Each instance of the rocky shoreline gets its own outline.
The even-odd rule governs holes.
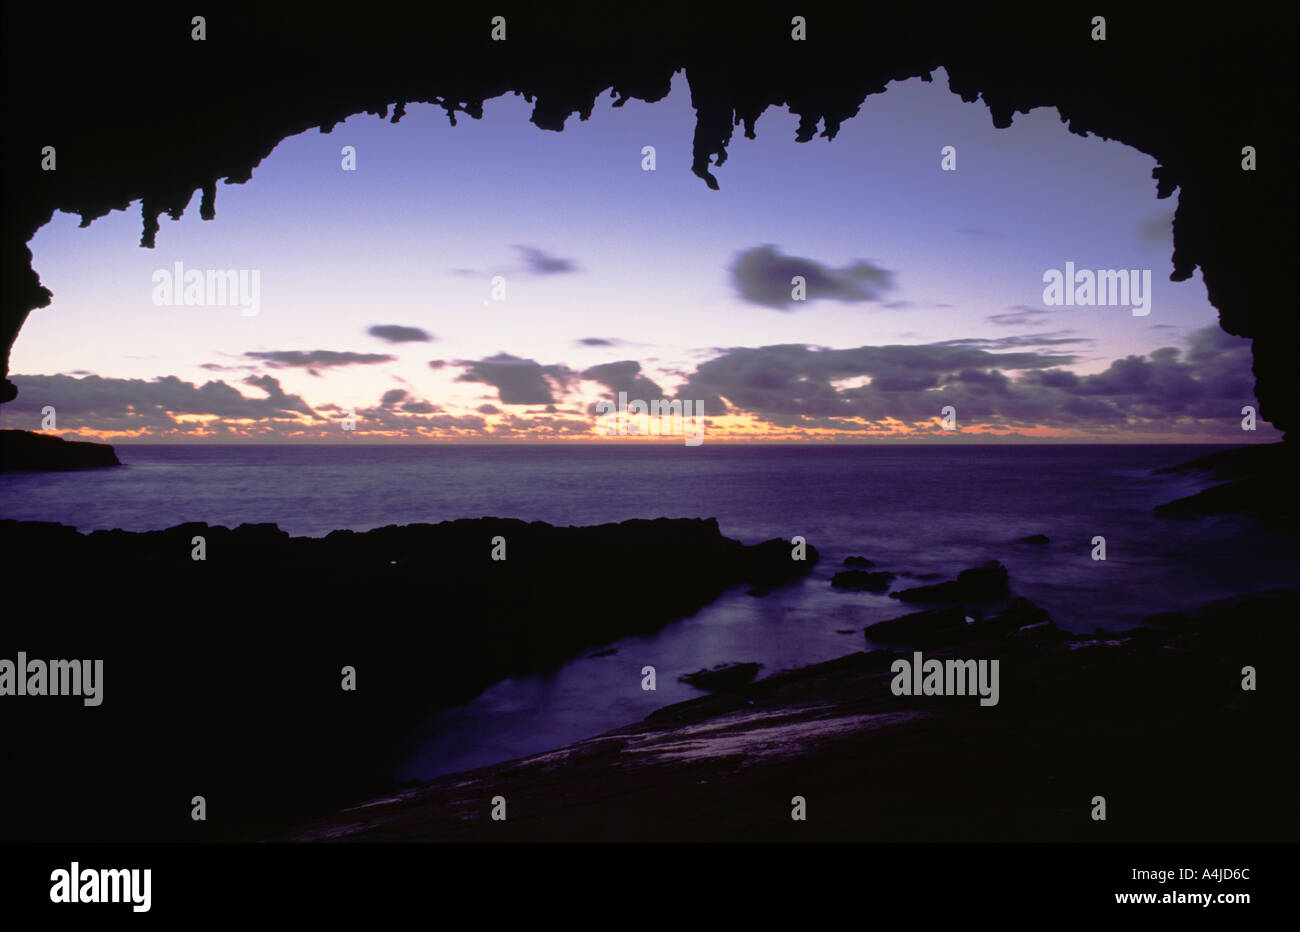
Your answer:
[[[1045,605],[1017,596],[1005,567],[995,561],[944,578],[883,570],[865,556],[850,556],[828,584],[845,594],[892,591],[900,614],[855,630],[865,649],[830,661],[759,678],[753,659],[685,674],[683,680],[716,693],[658,710],[640,722],[542,754],[397,788],[388,775],[417,722],[432,709],[463,703],[502,678],[552,669],[627,636],[650,634],[733,590],[761,597],[808,574],[820,555],[777,538],[751,547],[723,537],[714,519],[657,519],[579,528],[485,518],[294,538],[270,523],[233,528],[187,524],[156,532],[78,531],[59,524],[0,520],[0,543],[9,577],[27,585],[34,599],[5,618],[6,646],[32,657],[102,660],[96,708],[71,699],[22,696],[0,700],[0,727],[29,762],[8,775],[0,819],[9,840],[693,841],[800,840],[1281,840],[1297,832],[1297,686],[1283,665],[1296,655],[1300,590],[1267,591],[1151,616],[1140,629],[1077,636],[1056,627]],[[896,663],[921,666],[923,658],[944,663],[997,662],[998,698],[895,693]],[[1181,467],[1237,481],[1281,482],[1285,452],[1247,447]],[[204,795],[212,816],[200,824],[189,819],[191,796]],[[1103,824],[1089,817],[1095,796],[1105,796],[1111,814]],[[505,822],[490,818],[497,796],[510,808]],[[790,819],[795,796],[807,806],[807,821]],[[1258,672],[1258,688],[1242,689],[1247,666]],[[354,670],[356,690],[340,688],[344,668]],[[1042,545],[1047,537],[1033,534],[1016,545]]]
[[[1300,687],[1276,658],[1294,658],[1300,645],[1300,589],[1265,591],[1150,616],[1143,626],[1118,633],[1070,634],[1053,624],[1048,609],[1013,594],[1005,567],[995,561],[931,584],[895,590],[890,597],[929,606],[864,628],[868,650],[757,680],[656,711],[645,720],[556,750],[429,781],[302,824],[272,840],[377,842],[498,841],[685,842],[792,841],[1284,841],[1297,837],[1300,814],[1292,789],[1300,776]],[[1161,472],[1202,473],[1230,481],[1227,505],[1220,486],[1156,509],[1161,517],[1232,513],[1252,518],[1271,506],[1271,524],[1292,514],[1277,498],[1290,473],[1292,450],[1275,445],[1225,451]],[[1003,679],[992,707],[969,696],[896,694],[898,663],[922,662],[921,649],[931,661],[998,663]],[[881,570],[867,557],[851,555],[829,585],[847,592],[885,592],[903,575]],[[493,800],[509,806],[506,820],[492,819]],[[1094,819],[1098,797],[1109,807],[1105,821]],[[1016,543],[1041,546],[1049,540],[1038,533]],[[791,818],[794,804],[803,804],[806,819]]]
[[[487,518],[294,538],[270,524],[234,528],[189,524],[155,532],[98,531],[86,534],[59,524],[0,520],[0,546],[9,580],[27,580],[34,596],[24,609],[14,605],[5,618],[5,644],[32,657],[103,659],[102,706],[86,710],[78,700],[27,695],[0,698],[0,726],[17,747],[41,749],[12,779],[0,807],[6,837],[151,840],[225,838],[329,809],[391,786],[390,764],[415,724],[432,709],[465,701],[505,677],[546,670],[624,636],[650,633],[697,610],[734,586],[778,587],[801,578],[818,560],[810,545],[796,561],[786,540],[746,546],[722,536],[714,519],[656,519],[580,528]],[[189,821],[190,794],[206,795],[217,818],[196,826]],[[345,666],[355,671],[355,690],[343,689]]]
[[[1295,491],[1296,478],[1300,473],[1300,443],[1281,442],[1235,448],[1215,453],[1178,465],[1157,470],[1157,474],[1200,475],[1218,482],[1190,496],[1156,506],[1155,515],[1167,518],[1194,518],[1229,515],[1245,516],[1272,526],[1279,526],[1295,532],[1300,531],[1300,500]]]
[[[434,780],[302,824],[269,840],[390,842],[507,841],[661,842],[756,841],[1277,841],[1294,839],[1299,823],[1294,795],[1297,775],[1296,681],[1272,659],[1296,655],[1300,590],[1261,593],[1155,617],[1142,629],[1077,638],[1043,623],[929,652],[928,656],[997,658],[1002,667],[1001,703],[988,709],[970,697],[894,695],[892,663],[911,654],[880,650],[857,653],[659,710],[641,722],[554,751]],[[1260,668],[1259,690],[1242,690],[1242,667]],[[1107,799],[1107,821],[1092,819],[1097,795]],[[806,802],[806,821],[790,817],[796,795]],[[494,799],[505,799],[507,819],[491,819]]]

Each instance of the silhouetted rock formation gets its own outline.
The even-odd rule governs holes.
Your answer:
[[[745,548],[745,579],[757,584],[758,588],[771,589],[790,583],[806,574],[821,558],[815,547],[806,544],[805,560],[794,560],[792,544],[778,538]]]
[[[918,644],[944,637],[965,627],[966,611],[960,606],[942,608],[916,612],[870,625],[865,630],[866,636],[872,640]]]
[[[0,472],[21,471],[57,471],[104,467],[121,465],[111,445],[101,443],[65,440],[59,437],[18,430],[0,430]]]
[[[995,559],[983,566],[960,571],[956,580],[902,590],[890,594],[890,597],[906,602],[936,602],[983,601],[998,599],[1006,594],[1008,579],[1007,569]]]
[[[832,587],[855,591],[885,592],[896,576],[890,572],[870,572],[862,570],[848,570],[835,573],[831,581]]]
[[[1244,478],[1262,473],[1287,469],[1300,464],[1295,451],[1281,442],[1236,447],[1211,453],[1177,465],[1158,468],[1154,471],[1157,475],[1207,473],[1218,479]]]
[[[1011,599],[1002,612],[987,619],[982,619],[972,626],[976,634],[994,637],[1009,634],[1022,628],[1044,623],[1050,623],[1048,612],[1027,598],[1020,597]]]
[[[680,676],[681,681],[700,689],[714,691],[737,688],[753,680],[762,664],[755,662],[721,664],[710,669],[704,669]]]
[[[1000,613],[987,618],[979,608],[966,608],[960,605],[911,613],[869,625],[864,632],[867,638],[879,642],[904,644],[920,647],[957,644],[1005,636],[1029,627],[1046,623],[1053,632],[1057,630],[1046,611],[1027,598],[1014,598],[1009,601]]]
[[[206,42],[190,41],[190,16],[133,6],[81,10],[72,18],[56,5],[29,4],[5,9],[5,52],[12,74],[41,75],[41,83],[8,82],[6,109],[12,158],[4,164],[3,293],[0,297],[0,402],[14,398],[7,353],[28,313],[52,300],[31,266],[30,238],[58,209],[79,213],[85,223],[142,200],[142,245],[154,246],[162,213],[177,219],[200,191],[200,216],[213,218],[217,180],[243,184],[282,138],[317,127],[326,130],[361,111],[400,119],[409,103],[428,102],[478,119],[486,100],[514,91],[535,104],[531,122],[558,131],[573,113],[586,120],[600,94],[657,102],[669,92],[671,75],[684,68],[697,118],[691,170],[713,188],[737,125],[754,137],[756,120],[769,107],[787,105],[799,118],[796,139],[833,138],[869,94],[884,92],[889,82],[946,70],[951,90],[969,103],[981,98],[998,128],[1033,107],[1056,107],[1072,132],[1117,140],[1156,158],[1155,196],[1178,194],[1171,279],[1183,282],[1199,268],[1225,331],[1253,338],[1260,415],[1285,430],[1295,426],[1298,388],[1291,357],[1300,341],[1300,319],[1293,313],[1292,244],[1296,176],[1287,160],[1294,12],[1215,17],[1212,24],[1172,3],[1111,13],[1105,42],[1091,40],[1093,7],[1025,5],[971,6],[934,11],[924,5],[856,5],[808,15],[807,41],[792,42],[789,12],[771,15],[739,3],[625,5],[613,14],[597,3],[507,11],[508,41],[491,42],[489,17],[476,7],[369,4],[276,14],[261,8],[209,13]],[[56,145],[58,171],[41,171],[41,149]],[[1257,149],[1258,170],[1241,170],[1243,146]],[[158,71],[158,50],[169,50],[165,72]],[[234,60],[258,62],[256,68],[229,67]]]
[[[416,723],[435,707],[467,700],[503,677],[544,670],[626,635],[648,634],[710,602],[728,587],[797,577],[816,564],[815,548],[797,562],[784,542],[748,547],[722,536],[714,519],[635,520],[595,527],[558,527],[509,519],[485,518],[331,534],[321,539],[291,537],[271,524],[225,528],[193,523],[155,532],[98,531],[86,535],[59,524],[0,520],[6,580],[31,587],[27,605],[11,604],[4,616],[5,649],[35,657],[104,659],[104,700],[96,709],[67,698],[0,697],[0,731],[13,746],[42,748],[7,774],[0,816],[6,838],[207,838],[344,803],[388,785],[389,766]],[[221,819],[194,825],[183,811],[192,792],[206,795]],[[342,689],[344,666],[355,668],[356,691]],[[496,537],[503,539],[505,560],[492,559]],[[640,665],[632,663],[627,674],[639,689]],[[191,559],[201,536],[207,559]]]
[[[1180,465],[1156,470],[1160,474],[1204,474],[1216,480],[1231,480],[1207,488],[1193,495],[1155,506],[1154,514],[1169,518],[1196,518],[1214,515],[1242,514],[1272,525],[1300,529],[1300,500],[1296,493],[1297,478],[1300,474],[1300,455],[1293,444],[1278,443],[1243,447],[1217,452]]]

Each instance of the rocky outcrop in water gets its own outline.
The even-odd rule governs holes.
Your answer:
[[[1007,591],[1008,575],[1006,568],[999,562],[995,560],[984,565],[959,572],[956,580],[901,590],[890,594],[890,598],[896,598],[904,602],[949,602],[994,600],[1005,596]]]
[[[121,465],[111,445],[84,441],[71,441],[55,436],[19,430],[0,430],[0,472],[27,471],[59,471],[116,466]]]
[[[1032,626],[1045,624],[1056,631],[1046,611],[1027,598],[1013,598],[999,612],[987,617],[977,608],[968,609],[960,605],[912,613],[872,624],[865,629],[866,638],[873,641],[921,646],[950,645],[1004,636]]]
[[[1300,530],[1300,497],[1296,493],[1296,480],[1300,473],[1300,454],[1293,443],[1276,443],[1255,445],[1221,451],[1175,466],[1156,470],[1156,474],[1199,475],[1219,482],[1190,496],[1155,506],[1155,515],[1167,518],[1198,518],[1220,515],[1244,515],[1271,525]]]
[[[678,679],[701,690],[716,691],[736,688],[750,682],[757,674],[762,664],[754,662],[727,663],[685,674]]]
[[[895,578],[895,574],[888,572],[872,572],[857,569],[837,572],[832,578],[831,583],[832,587],[853,591],[860,591],[885,592]]]

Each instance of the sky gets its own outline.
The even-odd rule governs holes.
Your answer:
[[[54,407],[57,434],[118,442],[472,441],[679,442],[690,427],[664,421],[665,434],[608,434],[595,406],[604,398],[693,400],[708,442],[966,440],[1234,443],[1281,439],[1269,424],[1244,433],[1241,408],[1255,404],[1248,341],[1221,332],[1200,277],[1170,283],[1174,199],[1156,200],[1152,158],[1113,141],[1070,134],[1054,109],[1038,109],[997,131],[983,103],[962,104],[942,71],[873,94],[833,140],[794,141],[797,117],[773,107],[758,121],[755,141],[737,131],[714,192],[690,172],[694,115],[682,73],[660,103],[600,101],[589,121],[572,116],[559,134],[530,124],[531,104],[514,95],[487,101],[481,121],[460,114],[453,128],[441,108],[411,104],[399,123],[370,114],[284,139],[245,184],[217,186],[215,220],[200,220],[197,192],[180,220],[163,218],[155,249],[141,248],[139,204],[79,228],[76,215],[58,213],[31,242],[35,268],[54,295],[51,306],[32,312],[11,353],[19,399],[0,408],[0,427],[38,429],[46,406]],[[1149,307],[1047,305],[1045,272],[1086,268],[1150,270]],[[221,305],[185,305],[159,277],[185,270],[236,270],[258,289]],[[804,278],[806,300],[792,300],[793,276]],[[955,148],[955,170],[942,169],[945,146]],[[655,171],[643,170],[645,146],[655,149]]]

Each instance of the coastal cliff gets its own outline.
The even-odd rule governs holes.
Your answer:
[[[20,430],[0,430],[0,473],[16,471],[59,471],[117,466],[122,465],[111,445],[84,441],[71,441],[55,436]]]

